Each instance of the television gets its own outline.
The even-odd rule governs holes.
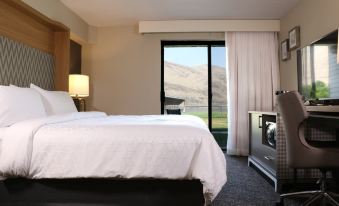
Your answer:
[[[320,39],[303,48],[302,48],[297,51],[298,73],[298,89],[302,96],[308,101],[318,104],[339,104],[339,66],[337,58],[338,42],[338,30],[337,30],[327,35]]]

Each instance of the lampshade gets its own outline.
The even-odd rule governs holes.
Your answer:
[[[71,96],[78,97],[88,97],[89,95],[89,78],[87,75],[71,74],[73,75],[69,75],[69,92]]]

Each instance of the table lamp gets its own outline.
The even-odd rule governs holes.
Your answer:
[[[85,111],[85,103],[84,98],[89,96],[89,76],[85,75],[76,74],[72,74],[70,75],[69,76],[69,95],[73,97],[79,101],[79,111]]]

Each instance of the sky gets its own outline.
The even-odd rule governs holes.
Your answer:
[[[207,64],[207,47],[165,47],[164,54],[165,52],[164,57],[165,61],[187,66],[191,67],[200,65]],[[225,51],[225,47],[212,47],[212,65],[220,66],[225,68],[225,58],[226,56]]]

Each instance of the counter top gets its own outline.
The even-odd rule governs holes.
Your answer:
[[[314,113],[339,113],[339,107],[338,105],[335,105],[331,106],[306,106],[306,110],[309,112]],[[277,115],[278,113],[279,112],[271,111],[272,112],[266,111],[248,111],[248,113],[257,113],[271,115]]]
[[[335,112],[339,113],[339,107],[338,105],[335,105],[331,106],[306,106],[307,111],[312,112]]]
[[[272,112],[268,111],[248,111],[248,113],[258,113],[268,115],[277,115],[277,112],[271,111]]]

